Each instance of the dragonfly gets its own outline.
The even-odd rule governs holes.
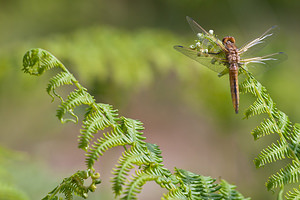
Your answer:
[[[224,37],[221,41],[214,35],[213,30],[207,31],[191,18],[187,16],[187,20],[191,28],[197,35],[198,40],[195,40],[195,44],[188,47],[186,47],[179,45],[173,46],[176,50],[193,59],[212,70],[218,73],[219,78],[225,74],[229,74],[230,87],[232,102],[236,114],[239,110],[239,96],[238,75],[244,72],[249,73],[252,64],[253,70],[257,64],[267,66],[271,66],[283,60],[286,56],[283,52],[279,52],[259,57],[248,57],[251,52],[257,51],[268,43],[277,30],[277,26],[273,26],[266,31],[259,37],[251,41],[240,48],[237,48],[235,38],[231,36]]]

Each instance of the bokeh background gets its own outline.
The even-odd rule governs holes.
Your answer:
[[[186,169],[198,174],[220,178],[237,185],[240,192],[254,199],[275,199],[275,194],[267,191],[264,183],[270,175],[283,166],[284,162],[273,163],[262,169],[255,169],[253,160],[260,150],[276,139],[276,135],[267,137],[255,142],[249,132],[259,124],[262,117],[255,117],[249,120],[243,120],[243,110],[249,106],[254,98],[248,95],[242,95],[240,113],[235,115],[231,102],[228,77],[218,78],[216,74],[174,50],[173,46],[178,44],[187,46],[193,43],[195,36],[185,20],[185,16],[191,16],[207,30],[213,29],[220,38],[230,35],[235,37],[239,46],[258,36],[274,24],[278,24],[281,29],[276,39],[259,53],[265,54],[282,50],[289,56],[288,60],[258,76],[258,80],[266,87],[279,108],[289,115],[292,122],[298,122],[300,114],[299,76],[300,50],[300,1],[296,0],[283,1],[275,0],[200,0],[196,1],[166,0],[141,1],[137,0],[86,1],[72,0],[54,0],[50,1],[30,0],[0,0],[0,146],[0,186],[5,187],[16,186],[30,199],[40,199],[55,187],[61,180],[79,169],[85,169],[83,151],[77,149],[77,138],[81,124],[75,125],[71,123],[62,125],[55,116],[58,100],[51,104],[51,99],[45,92],[48,79],[55,73],[49,72],[40,77],[31,77],[22,73],[22,58],[27,50],[38,47],[46,49],[62,61],[65,65],[99,102],[113,104],[119,111],[120,115],[141,120],[144,124],[147,141],[159,145],[163,152],[165,166],[171,170],[175,167]],[[103,181],[98,190],[90,199],[113,199],[110,182],[111,171],[121,154],[122,147],[107,151],[97,164],[101,173]],[[154,183],[147,183],[139,196],[143,200],[159,199],[165,191]]]

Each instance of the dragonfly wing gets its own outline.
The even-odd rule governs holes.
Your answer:
[[[223,76],[225,74],[226,64],[225,54],[223,52],[217,53],[205,53],[195,50],[178,45],[173,48],[180,52],[196,61],[214,71],[218,73],[224,72]]]
[[[252,73],[256,74],[262,71],[270,69],[270,68],[275,66],[288,58],[286,54],[282,52],[277,52],[279,53],[275,53],[263,56],[250,58],[244,59],[243,58],[240,62],[241,66]]]
[[[186,18],[191,28],[194,32],[196,34],[201,33],[205,34],[209,36],[210,39],[211,37],[212,42],[216,43],[222,50],[227,51],[222,42],[223,41],[221,41],[212,34],[209,33],[190,17],[188,16],[186,16]]]
[[[255,52],[257,52],[268,44],[274,37],[274,36],[278,34],[278,26],[273,26],[270,28],[259,37],[246,44],[239,49],[239,53],[240,55],[245,54],[242,56],[246,56],[251,54]]]

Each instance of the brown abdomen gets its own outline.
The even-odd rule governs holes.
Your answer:
[[[232,102],[236,113],[238,113],[239,103],[239,95],[238,78],[238,68],[237,64],[231,64],[230,69],[229,67],[229,72],[230,84],[231,92]]]

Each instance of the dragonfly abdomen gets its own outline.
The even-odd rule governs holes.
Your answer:
[[[239,95],[238,78],[238,65],[235,63],[234,63],[230,65],[229,70],[230,87],[231,91],[232,102],[236,113],[238,113],[239,105]]]

